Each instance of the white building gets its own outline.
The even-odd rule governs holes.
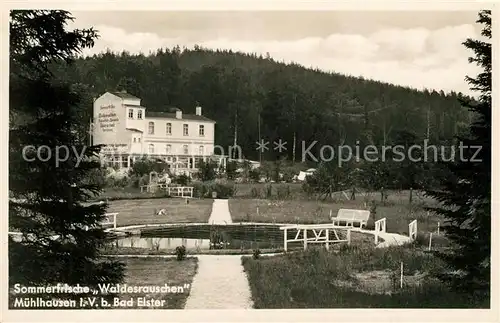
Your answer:
[[[197,162],[210,159],[215,160],[225,167],[226,160],[224,156],[214,155],[214,135],[216,122],[202,115],[202,108],[198,106],[195,114],[184,114],[180,109],[172,108],[164,112],[151,112],[141,105],[141,99],[123,91],[124,92],[107,92],[94,101],[93,111],[92,144],[105,146],[101,151],[104,162],[111,166],[117,166],[121,168],[129,168],[137,160],[145,156],[166,161],[172,173],[191,173],[197,169]]]

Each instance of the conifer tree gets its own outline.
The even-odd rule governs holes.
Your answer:
[[[70,85],[56,80],[50,71],[49,65],[59,60],[69,64],[83,48],[92,46],[97,33],[92,29],[68,31],[65,26],[72,18],[69,12],[57,10],[25,10],[10,12],[10,82],[9,177],[9,231],[23,234],[21,239],[9,238],[9,285],[42,286],[62,284],[75,285],[97,288],[97,283],[118,283],[123,279],[124,265],[118,262],[104,260],[99,254],[107,238],[107,234],[99,224],[103,219],[107,205],[83,205],[87,198],[100,192],[101,187],[89,180],[89,174],[100,166],[97,156],[100,147],[85,147],[79,138],[77,129],[78,109],[82,109],[86,102],[82,103],[80,95],[72,90]],[[45,294],[37,296],[64,299],[85,296],[72,294]]]
[[[454,269],[449,272],[440,274],[440,278],[449,283],[456,288],[472,295],[476,300],[489,301],[490,289],[491,218],[491,112],[491,11],[481,11],[477,22],[483,25],[482,35],[484,40],[467,39],[463,44],[475,54],[468,62],[477,64],[482,70],[476,78],[466,77],[467,82],[471,85],[471,90],[479,92],[477,99],[461,98],[462,106],[472,111],[476,117],[470,126],[468,136],[456,138],[467,146],[461,159],[458,152],[455,161],[443,164],[450,175],[441,181],[441,189],[426,192],[441,202],[442,206],[431,209],[447,218],[445,232],[447,236],[453,243],[453,251],[445,253],[437,253]]]

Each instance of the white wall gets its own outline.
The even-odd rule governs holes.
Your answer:
[[[156,118],[146,118],[144,133],[147,138],[152,139],[157,139],[168,138],[175,141],[196,141],[209,143],[214,141],[214,122],[204,122],[182,119]],[[149,122],[154,122],[154,134],[149,134]],[[183,128],[184,123],[188,125],[188,136],[184,136]],[[204,136],[199,136],[199,126],[204,125]],[[167,123],[171,123],[171,134],[167,134],[166,130],[167,128]]]
[[[143,154],[149,154],[149,148],[152,144],[154,148],[154,154],[171,155],[184,155],[184,145],[188,145],[188,154],[185,156],[211,155],[213,152],[213,143],[205,143],[185,142],[181,143],[164,140],[160,141],[156,141],[146,140],[143,145]],[[171,152],[167,153],[167,145],[170,145],[170,151]],[[200,146],[203,146],[203,152],[200,151]]]
[[[166,151],[166,145],[171,144],[171,154],[184,154],[183,145],[188,145],[189,155],[199,155],[199,146],[204,146],[204,155],[209,155],[213,153],[214,139],[214,123],[210,122],[202,122],[190,120],[180,119],[154,118],[148,118],[146,121],[144,136],[144,146],[145,152],[149,152],[149,145],[153,144],[155,148],[155,153],[158,152],[164,154]],[[154,134],[149,134],[149,122],[154,122]],[[188,135],[184,137],[183,128],[184,123],[188,125]],[[204,125],[204,136],[199,136],[199,125]],[[172,127],[171,134],[167,134],[166,130],[167,126],[167,123],[171,123]]]
[[[126,111],[126,128],[130,128],[137,129],[143,131],[143,132],[147,130],[146,127],[145,112],[145,108],[139,107],[140,106],[135,107],[127,106],[125,107]],[[129,116],[129,110],[133,110],[133,118],[132,120]],[[142,119],[138,119],[138,116],[140,110],[142,113]]]
[[[123,106],[123,102],[120,98],[109,93],[106,93],[94,101],[93,112],[93,121],[94,125],[93,142],[95,145],[102,144],[129,144],[129,137],[125,130],[126,125],[124,121],[126,117],[126,112]]]
[[[149,145],[154,144],[154,154],[167,155],[166,147],[168,143],[171,147],[170,155],[184,155],[184,145],[188,145],[188,156],[200,156],[199,146],[203,146],[203,155],[211,155],[214,151],[214,140],[215,122],[203,122],[192,120],[169,118],[145,118],[145,108],[139,106],[141,100],[124,100],[110,93],[105,93],[94,102],[94,131],[93,136],[94,144],[119,145],[121,151],[145,155],[149,154]],[[150,121],[155,123],[154,134],[148,134]],[[188,124],[189,134],[184,137],[183,130],[183,124]],[[172,133],[167,135],[166,128],[167,122],[172,124]],[[199,125],[204,125],[204,136],[199,135]],[[134,109],[134,118],[129,119],[129,109]],[[137,113],[141,109],[143,119],[137,119]],[[126,128],[138,129],[144,133],[127,130]],[[123,106],[126,104],[133,104],[138,107]]]

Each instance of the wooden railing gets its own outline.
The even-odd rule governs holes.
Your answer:
[[[413,220],[409,225],[409,236],[412,241],[414,241],[417,237],[417,220]]]
[[[117,226],[117,222],[116,220],[118,213],[106,213],[105,216],[106,216],[106,220],[102,222],[101,221],[101,225],[112,225],[115,230]]]
[[[152,192],[156,190],[161,189],[168,193],[168,195],[172,196],[173,197],[192,198],[194,193],[194,187],[190,187],[178,186],[180,187],[172,186],[168,186],[168,184],[152,184],[148,185],[144,185],[140,187],[141,189],[141,193],[145,192],[144,191],[148,192]]]
[[[386,218],[382,218],[382,219],[375,221],[375,245],[379,244],[378,243],[379,237],[379,233],[385,233],[386,231]]]
[[[324,243],[327,250],[328,250],[331,243],[335,243],[346,242],[350,245],[351,237],[351,227],[336,226],[332,224],[313,224],[309,225],[288,225],[279,228],[284,231],[284,250],[287,251],[288,243],[295,242],[303,242],[303,247],[305,251],[309,243]],[[288,232],[291,230],[296,230],[297,232],[294,238],[290,239],[288,237]],[[339,230],[347,232],[346,239],[341,239],[338,234]],[[308,235],[308,232],[313,234]]]
[[[106,213],[104,216],[106,217],[104,221],[99,224],[104,225],[112,225],[115,230],[117,227],[117,215],[120,213]],[[20,241],[24,235],[20,232],[8,232],[8,235],[12,236],[15,241]],[[34,239],[37,237],[33,234],[27,234],[28,238]],[[59,235],[55,235],[50,237],[54,240],[59,238]]]

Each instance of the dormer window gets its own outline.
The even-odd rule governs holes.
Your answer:
[[[133,119],[134,117],[134,109],[129,109],[128,114],[129,119]]]
[[[138,110],[137,114],[137,118],[140,119],[142,119],[142,110]]]

